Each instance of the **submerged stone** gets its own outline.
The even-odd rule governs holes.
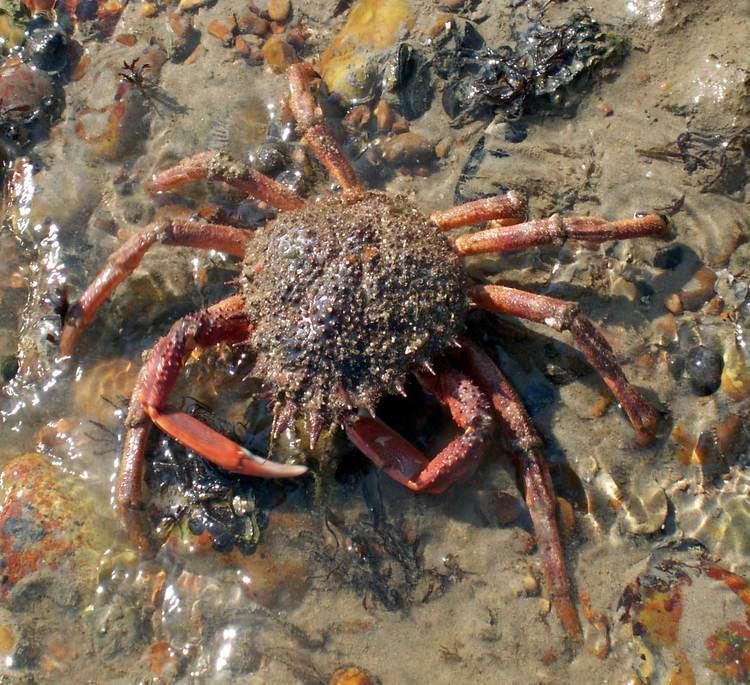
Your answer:
[[[321,55],[320,72],[330,92],[334,93],[353,103],[367,98],[380,72],[379,63],[389,49],[406,36],[413,27],[415,19],[408,2],[404,0],[361,0],[352,7],[346,24]]]
[[[14,458],[0,473],[0,555],[2,559],[3,573],[0,583],[0,599],[5,600],[13,589],[24,581],[31,581],[33,576],[43,576],[52,572],[59,579],[69,573],[69,584],[81,587],[85,585],[93,586],[100,551],[105,548],[104,539],[99,537],[100,515],[81,488],[69,482],[68,477],[60,473],[42,455],[31,453]]]

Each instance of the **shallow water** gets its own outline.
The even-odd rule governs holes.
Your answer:
[[[406,195],[427,212],[472,197],[515,187],[527,193],[534,218],[557,211],[617,218],[648,210],[670,214],[671,237],[586,247],[571,243],[504,258],[471,258],[467,266],[474,276],[577,301],[610,340],[628,376],[665,414],[655,445],[640,449],[626,420],[563,334],[488,317],[472,324],[511,376],[544,437],[558,493],[571,505],[575,523],[566,537],[567,558],[586,632],[584,648],[571,649],[544,593],[540,563],[512,467],[494,443],[477,472],[438,497],[416,496],[370,469],[341,436],[324,440],[313,460],[320,478],[270,489],[252,482],[234,494],[250,504],[263,526],[255,554],[220,553],[179,523],[155,558],[140,553],[129,543],[113,507],[113,486],[129,389],[142,354],[181,314],[209,305],[232,289],[233,259],[181,249],[155,248],[102,312],[70,361],[57,359],[59,290],[78,294],[122,240],[156,217],[189,213],[206,201],[236,207],[245,222],[261,223],[264,213],[214,183],[151,199],[142,187],[152,173],[191,153],[214,148],[246,160],[270,131],[282,133],[284,77],[248,62],[209,33],[209,22],[243,12],[242,2],[219,0],[193,14],[200,38],[190,59],[182,59],[165,11],[147,19],[135,2],[126,7],[111,39],[84,41],[90,65],[81,78],[66,85],[63,117],[31,152],[34,166],[17,163],[0,240],[0,358],[17,357],[20,367],[0,397],[4,582],[0,588],[0,665],[6,682],[326,683],[339,666],[356,663],[386,684],[479,682],[750,683],[750,637],[742,577],[750,573],[746,418],[750,381],[747,367],[750,102],[746,41],[750,7],[746,2],[589,1],[592,16],[632,43],[628,56],[567,96],[580,102],[563,116],[553,108],[520,117],[527,136],[517,142],[501,114],[452,128],[437,93],[428,112],[409,124],[432,143],[450,139],[449,153],[425,169],[372,167],[365,152],[356,165],[369,184]],[[268,410],[247,376],[250,361],[225,352],[201,354],[187,369],[172,399],[205,406],[210,420],[224,420],[257,450],[267,444]],[[153,501],[178,513],[201,508],[179,485],[178,469],[196,469],[177,446],[163,439],[154,441]],[[536,4],[469,2],[460,14],[474,20],[490,46],[512,43]],[[412,383],[408,399],[386,403],[382,414],[401,429],[434,445],[446,436],[439,413]],[[153,89],[132,102],[122,132],[102,137],[123,62],[149,63]],[[302,55],[311,59],[328,45],[345,20],[333,1],[296,2],[292,21],[310,29]],[[699,346],[720,355],[725,365],[721,388],[706,396],[695,394],[684,367]],[[416,45],[442,11],[436,1],[411,0]],[[302,439],[289,432],[273,448],[280,457],[302,453]],[[547,6],[547,24],[560,24],[582,3]],[[321,192],[328,182],[313,174],[307,193]],[[159,69],[159,45],[171,56]],[[44,459],[12,460],[35,451]],[[330,110],[333,126],[344,113]]]

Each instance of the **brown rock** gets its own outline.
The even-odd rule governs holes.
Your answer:
[[[240,54],[244,56],[249,56],[251,53],[251,46],[247,42],[242,36],[237,36],[234,41],[234,47],[236,51]]]
[[[226,16],[212,21],[209,24],[207,29],[209,34],[218,39],[225,45],[228,46],[233,43],[235,31],[237,30],[237,24],[236,19],[232,16]]]
[[[299,50],[303,48],[307,39],[308,35],[306,30],[299,26],[295,26],[288,31],[286,37],[287,41],[296,49]]]
[[[687,310],[694,311],[698,309],[715,294],[714,288],[717,277],[714,271],[708,267],[704,266],[697,270],[691,279],[679,294],[679,298],[683,308]]]
[[[280,36],[274,35],[267,40],[262,49],[263,58],[275,74],[280,74],[285,72],[290,65],[299,61],[299,59],[293,47]]]
[[[369,122],[371,118],[371,112],[369,106],[365,105],[357,105],[349,111],[344,119],[344,126],[349,130],[354,131],[364,128]]]
[[[435,146],[435,155],[440,159],[445,158],[448,154],[453,144],[453,140],[450,136],[446,136],[439,141]]]
[[[268,15],[273,21],[284,22],[289,17],[291,10],[291,4],[290,0],[269,0],[268,7]]]
[[[270,30],[269,22],[252,12],[246,11],[237,18],[237,28],[239,33],[244,34],[250,34],[258,36],[266,35]]]
[[[131,33],[126,33],[122,34],[118,34],[115,38],[116,42],[126,46],[132,47],[137,43],[138,39],[136,35]]]
[[[386,162],[399,166],[421,167],[430,164],[435,158],[434,145],[422,135],[412,132],[406,132],[391,137],[383,144],[383,152]]]
[[[391,128],[391,132],[395,134],[407,133],[410,129],[409,121],[400,115],[396,115],[393,124]]]
[[[517,497],[505,491],[498,491],[494,498],[494,511],[498,525],[507,525],[516,521],[520,516],[523,511],[524,506],[522,501]]]
[[[434,39],[441,34],[445,30],[447,25],[451,23],[455,18],[449,14],[440,14],[435,21],[430,27],[427,32],[430,37]]]
[[[380,100],[374,110],[378,128],[381,131],[390,131],[394,122],[394,114],[392,109],[385,100]]]
[[[664,298],[664,304],[665,308],[673,314],[677,315],[681,314],[684,310],[679,294],[673,293]]]

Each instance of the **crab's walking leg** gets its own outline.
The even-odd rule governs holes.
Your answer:
[[[430,219],[442,230],[447,230],[493,220],[499,220],[507,225],[520,223],[525,217],[527,208],[524,198],[513,190],[505,194],[479,199],[432,213]]]
[[[628,381],[618,363],[610,345],[589,319],[582,315],[577,304],[554,298],[535,294],[503,286],[488,285],[474,287],[470,295],[480,307],[497,312],[544,324],[560,331],[570,331],[578,347],[588,361],[598,372],[623,408],[635,430],[641,445],[648,445],[654,440],[658,426],[659,414]]]
[[[461,356],[466,370],[471,377],[489,397],[501,420],[501,425],[509,442],[509,448],[515,459],[524,485],[525,495],[543,565],[548,593],[563,626],[570,638],[576,642],[581,642],[582,630],[576,609],[571,597],[571,590],[556,518],[556,497],[547,464],[543,456],[543,443],[533,423],[514,388],[490,358],[480,349],[468,340],[463,340]]]
[[[592,243],[662,234],[667,228],[666,221],[659,215],[646,215],[632,219],[609,222],[599,217],[577,217],[563,218],[558,215],[554,215],[548,218],[519,224],[509,227],[492,227],[475,233],[460,236],[455,240],[454,247],[459,255],[468,255],[492,252],[510,252],[536,246],[561,243],[568,239],[575,239]]]
[[[392,478],[412,490],[438,494],[475,467],[491,431],[493,423],[489,404],[486,397],[468,377],[452,368],[436,376],[420,375],[420,380],[429,392],[435,395],[440,402],[447,406],[455,422],[464,432],[452,440],[432,461],[397,433],[381,422],[371,417],[355,417],[346,423],[346,432],[351,441],[369,458]]]
[[[306,63],[298,63],[290,66],[287,71],[290,93],[289,105],[305,142],[311,147],[328,172],[342,188],[345,193],[359,195],[363,189],[354,170],[342,151],[329,128],[324,121],[322,112],[311,91],[310,82],[317,74],[312,66]]]
[[[203,152],[183,159],[175,166],[154,174],[147,187],[150,192],[157,193],[168,191],[189,183],[202,180],[221,181],[245,193],[278,209],[285,210],[297,209],[302,206],[303,200],[282,184],[268,177],[223,153],[211,152]]]
[[[116,490],[117,502],[129,526],[133,524],[142,505],[142,470],[150,421],[184,445],[221,467],[240,474],[274,478],[299,476],[307,470],[304,466],[280,464],[257,456],[188,414],[168,409],[166,402],[185,360],[196,347],[204,347],[221,343],[237,343],[246,340],[251,330],[242,296],[232,296],[205,310],[184,317],[173,324],[171,330],[154,345],[140,373],[134,389],[127,419],[123,453],[119,469]]]
[[[185,221],[168,221],[153,225],[129,239],[109,257],[106,264],[78,301],[72,304],[66,315],[59,348],[64,356],[71,354],[78,339],[94,318],[99,308],[121,282],[127,278],[137,267],[150,247],[157,243],[167,245],[211,249],[242,258],[252,234],[245,230],[218,224],[207,224]]]

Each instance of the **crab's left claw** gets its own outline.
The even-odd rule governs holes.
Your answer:
[[[155,546],[144,505],[142,484],[143,468],[150,429],[152,422],[186,447],[195,451],[222,468],[245,475],[272,478],[296,477],[306,472],[306,466],[281,464],[257,456],[187,413],[171,410],[167,405],[167,400],[186,359],[196,347],[207,347],[221,343],[236,344],[246,341],[252,329],[242,296],[232,296],[204,310],[184,317],[175,323],[168,334],[156,343],[140,372],[134,388],[127,418],[123,452],[119,467],[116,488],[116,501],[123,515],[132,541],[140,548],[154,550]]]
[[[257,456],[228,438],[217,432],[191,415],[176,411],[161,411],[150,405],[145,410],[156,425],[186,447],[195,451],[213,463],[227,470],[244,475],[268,478],[284,478],[300,476],[308,470],[304,465],[283,464]]]

